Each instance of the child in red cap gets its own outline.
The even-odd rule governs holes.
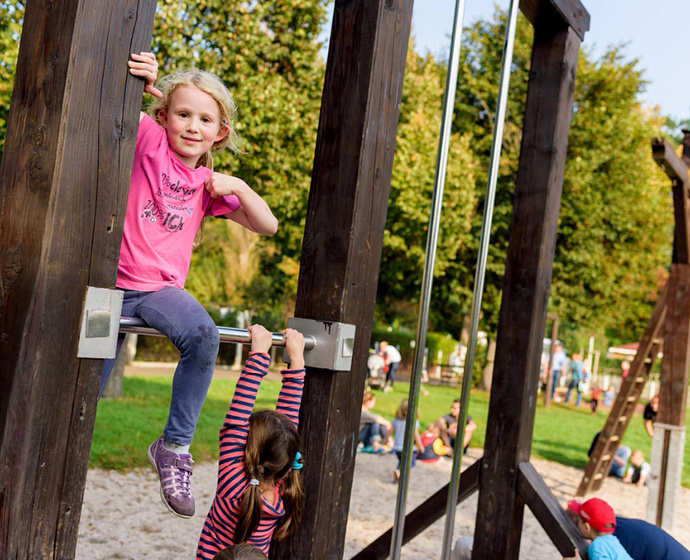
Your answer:
[[[591,539],[591,543],[588,549],[588,556],[590,560],[633,560],[618,540],[613,534],[616,526],[616,519],[613,509],[603,500],[596,498],[592,498],[582,503],[575,500],[568,501],[568,509],[575,514],[577,527],[584,539]]]

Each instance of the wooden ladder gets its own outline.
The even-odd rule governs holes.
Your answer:
[[[655,307],[641,340],[635,357],[627,375],[623,380],[617,397],[590,457],[576,494],[579,498],[599,489],[603,481],[609,472],[611,462],[623,437],[650,373],[654,361],[663,345],[663,329],[667,308],[666,288],[664,289]]]

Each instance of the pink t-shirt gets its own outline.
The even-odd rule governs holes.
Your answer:
[[[167,286],[184,287],[189,268],[194,238],[203,218],[207,216],[220,216],[233,211],[241,205],[236,196],[220,197],[214,200],[204,187],[204,182],[213,172],[204,166],[192,169],[181,162],[170,148],[165,130],[150,117],[146,116],[140,122],[136,146],[119,260],[116,287],[141,291],[154,291]]]

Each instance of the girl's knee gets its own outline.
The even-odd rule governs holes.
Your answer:
[[[202,324],[198,325],[194,338],[195,345],[200,349],[214,354],[214,359],[218,352],[220,341],[218,329],[214,323],[210,322],[211,323]]]
[[[200,362],[215,362],[218,353],[220,341],[218,329],[212,321],[208,321],[189,325],[184,334],[182,343],[179,348],[182,355],[187,355],[194,358]]]

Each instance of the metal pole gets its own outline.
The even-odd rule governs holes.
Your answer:
[[[447,499],[442,560],[450,560],[457,499],[457,491],[459,484],[467,409],[477,337],[478,325],[482,299],[496,187],[508,93],[516,27],[519,10],[519,0],[511,0],[506,26],[506,31],[496,111],[495,127],[493,133],[492,145],[484,211],[480,239],[480,245],[475,276],[472,305],[470,334],[461,394],[461,404],[458,420],[453,459],[453,464]]]
[[[400,463],[400,473],[395,516],[392,533],[390,559],[400,560],[405,518],[406,500],[413,445],[414,433],[416,425],[417,407],[421,378],[422,364],[426,342],[426,335],[440,218],[446,170],[459,63],[459,55],[465,0],[456,0],[456,5],[448,64],[448,70],[443,102],[442,118],[440,131],[435,174],[425,254],[425,262],[421,290],[420,311],[418,319],[416,340],[408,401],[408,409],[403,451]]]
[[[147,325],[144,320],[137,318],[121,317],[120,322],[120,333],[132,333],[145,335],[166,336]],[[251,344],[251,335],[248,330],[229,327],[219,326],[218,329],[221,343],[230,343]],[[285,347],[285,336],[279,333],[272,333],[272,346]],[[316,338],[310,335],[304,335],[305,350],[309,350],[317,346]]]

